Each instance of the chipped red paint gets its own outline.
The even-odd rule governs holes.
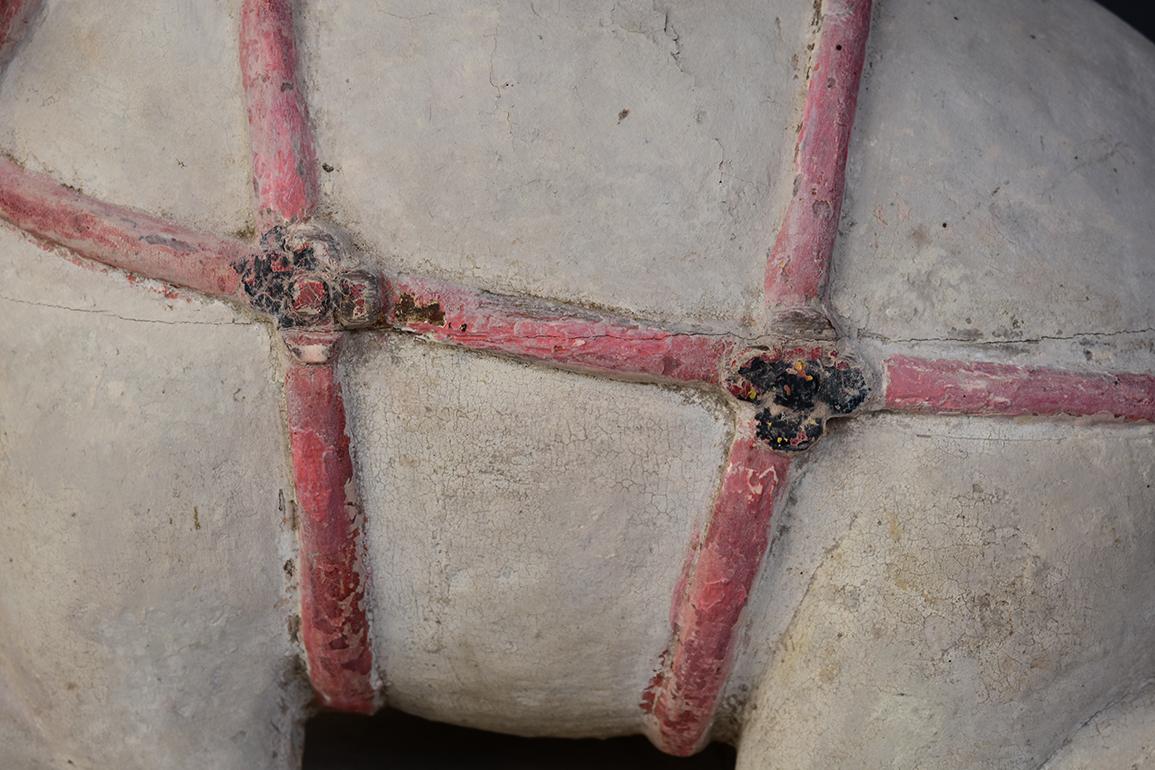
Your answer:
[[[230,263],[249,258],[253,249],[240,241],[185,229],[140,211],[95,200],[56,182],[47,176],[25,170],[10,159],[0,156],[0,217],[37,238],[63,246],[89,259],[143,276],[196,290],[215,297],[234,298],[239,296],[240,280]]]
[[[300,635],[306,654],[310,679],[324,706],[345,711],[371,713],[377,708],[372,680],[372,655],[365,601],[365,582],[360,561],[360,533],[363,522],[355,485],[342,396],[334,359],[322,363],[306,364],[292,359],[285,378],[288,423],[296,494],[300,509],[298,526],[301,615]]]
[[[281,222],[305,220],[313,213],[317,195],[317,164],[307,111],[297,72],[297,60],[291,0],[244,0],[241,11],[240,36],[240,59],[248,120],[254,185],[261,233]]]
[[[773,451],[755,436],[756,425],[744,424],[734,440],[702,544],[691,549],[692,566],[679,581],[673,608],[673,645],[664,664],[643,695],[641,707],[652,715],[651,737],[661,750],[678,755],[691,755],[707,741],[718,702],[728,676],[737,624],[768,543],[769,520],[786,482],[790,459]],[[869,28],[870,0],[825,0],[820,7],[820,28],[811,64],[795,160],[794,191],[770,254],[764,286],[767,304],[781,311],[819,305],[825,291],[843,194],[847,154]]]
[[[662,751],[681,756],[693,754],[707,742],[718,702],[729,673],[737,625],[768,544],[770,520],[777,502],[784,496],[791,458],[773,451],[755,437],[753,424],[744,424],[732,442],[721,482],[701,544],[691,549],[688,559],[691,565],[676,589],[672,621],[673,641],[663,670],[659,671],[642,697],[643,708],[651,713],[651,737]]]
[[[770,254],[765,283],[766,300],[771,307],[801,307],[820,299],[825,289],[843,195],[847,154],[869,28],[871,2],[867,0],[822,0],[820,26],[811,63],[799,137],[796,145],[794,191]]]
[[[763,397],[748,378],[721,378],[751,356],[734,336],[651,326],[562,304],[499,296],[419,278],[403,278],[390,285],[375,274],[353,271],[293,276],[287,296],[300,328],[284,334],[290,360],[284,383],[296,495],[299,505],[301,635],[310,677],[323,706],[367,714],[378,706],[360,541],[363,518],[356,489],[336,360],[341,338],[328,315],[350,328],[371,328],[385,319],[393,328],[443,342],[555,365],[637,379],[720,385],[742,400]],[[708,523],[692,540],[670,611],[672,638],[640,700],[656,745],[671,754],[690,755],[707,741],[734,654],[735,632],[768,543],[770,518],[785,491],[791,460],[757,439],[757,423],[742,423],[729,451]],[[841,207],[847,154],[869,27],[870,0],[825,0],[819,4],[819,25],[796,148],[794,191],[771,251],[765,281],[766,302],[792,323],[825,321],[821,306]],[[112,267],[223,298],[240,294],[239,272],[263,266],[254,250],[234,240],[192,232],[138,211],[93,200],[0,156],[0,216],[36,237]],[[240,29],[241,70],[249,124],[258,223],[263,233],[282,223],[307,221],[317,207],[317,162],[299,77],[291,0],[243,0]],[[885,407],[902,411],[988,415],[1096,415],[1155,422],[1155,376],[1135,374],[1081,373],[1043,368],[894,356],[886,361]],[[39,0],[0,0],[0,64],[11,47]],[[810,380],[805,365],[839,355],[817,344],[775,352],[777,358],[804,359],[798,372]],[[846,414],[850,401],[827,399],[834,412]],[[842,359],[822,371],[850,372]],[[859,393],[851,387],[834,393],[841,398]]]
[[[888,409],[912,412],[977,415],[1044,415],[1099,416],[1138,421],[1155,421],[1155,376],[1129,373],[1091,373],[983,362],[926,359],[896,355],[885,360],[886,383],[885,404]]]
[[[393,327],[443,342],[577,369],[668,381],[715,384],[721,381],[721,367],[735,349],[735,341],[729,336],[656,328],[625,319],[558,304],[507,297],[415,277],[401,277],[390,283],[390,322]]]
[[[366,582],[360,558],[362,515],[350,453],[343,401],[336,371],[342,335],[329,331],[332,296],[324,276],[305,272],[293,277],[287,288],[290,316],[306,328],[283,334],[290,362],[285,381],[287,409],[296,494],[301,510],[299,534],[301,634],[311,682],[323,706],[343,711],[371,713],[379,706],[373,682],[372,646],[365,600]],[[281,224],[307,221],[315,210],[317,195],[317,163],[297,66],[292,0],[244,0],[241,11],[240,58],[248,120],[258,228],[264,233]],[[345,282],[353,296],[340,308],[352,325],[371,325],[376,307],[371,305],[370,286],[355,286],[352,274]],[[248,264],[259,269],[259,259]]]

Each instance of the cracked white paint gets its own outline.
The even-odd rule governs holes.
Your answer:
[[[765,256],[782,203],[790,193],[789,169],[799,88],[797,61],[804,59],[809,9],[807,3],[672,2],[660,7],[649,1],[431,3],[416,17],[405,2],[307,4],[303,20],[309,99],[317,131],[320,158],[334,169],[321,175],[327,208],[381,264],[461,279],[489,289],[595,303],[662,318],[739,321],[759,313]]]
[[[19,304],[45,309],[51,309],[69,312],[94,314],[132,323],[140,323],[170,325],[200,325],[215,326],[252,325],[254,322],[241,319],[235,319],[228,321],[212,321],[188,319],[176,320],[167,320],[156,318],[146,318],[127,316],[107,309],[96,307],[84,307],[52,303],[29,299],[24,299],[0,294],[0,302]]]
[[[281,567],[290,554],[280,495],[289,490],[279,412],[280,397],[267,330],[258,324],[232,324],[234,313],[221,303],[167,299],[117,274],[79,268],[6,227],[0,227],[0,283],[6,294],[43,300],[0,301],[0,594],[0,767],[15,770],[63,769],[292,768],[300,746],[296,733],[303,700],[287,623],[295,607]]]
[[[366,514],[367,562],[372,578],[377,661],[385,677],[387,698],[397,707],[443,720],[524,734],[605,735],[640,731],[642,713],[637,704],[667,639],[670,602],[690,538],[702,526],[725,451],[727,416],[695,395],[568,374],[434,346],[404,337],[365,335],[350,348],[344,368],[351,430],[374,439],[358,443],[355,456]]]
[[[1036,768],[1087,718],[1155,675],[1155,531],[1150,512],[1155,509],[1155,428],[1133,426],[1092,426],[954,418],[880,416],[858,419],[831,433],[795,486],[794,500],[779,525],[747,631],[766,668],[748,707],[740,744],[739,768]]]

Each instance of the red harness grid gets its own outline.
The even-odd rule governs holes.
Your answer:
[[[322,260],[329,243],[308,230],[317,199],[317,163],[297,66],[290,0],[244,0],[241,16],[240,54],[248,117],[258,224],[268,233],[260,246],[195,231],[127,207],[100,202],[0,156],[0,218],[45,244],[63,247],[81,258],[224,300],[275,320],[286,346],[285,399],[299,518],[301,633],[309,675],[321,705],[366,714],[383,702],[372,654],[372,635],[365,600],[369,579],[361,557],[363,524],[339,379],[340,342],[349,331],[381,327],[446,344],[619,379],[714,389],[733,397],[738,419],[707,523],[691,544],[670,610],[671,640],[641,701],[650,738],[665,752],[690,755],[707,742],[735,652],[735,634],[768,544],[770,518],[785,496],[795,454],[819,435],[826,416],[844,416],[859,406],[840,391],[822,394],[826,402],[783,413],[776,405],[755,415],[747,402],[770,403],[766,374],[845,384],[854,359],[838,357],[848,341],[799,342],[768,357],[737,335],[653,324],[561,303],[498,295],[421,277],[385,276],[343,269],[338,257]],[[765,290],[768,305],[784,327],[801,312],[828,324],[824,294],[844,186],[846,157],[869,25],[868,0],[825,0],[821,9],[796,154],[796,184],[768,260]],[[985,416],[1068,416],[1155,422],[1155,376],[920,358],[894,353],[882,363],[883,380],[862,410]],[[0,65],[37,4],[15,0],[0,8]],[[253,282],[258,267],[272,275],[274,292]]]

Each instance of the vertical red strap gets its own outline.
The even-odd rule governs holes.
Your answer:
[[[657,675],[643,698],[643,707],[653,715],[652,737],[657,746],[667,753],[684,756],[696,752],[708,739],[714,715],[729,673],[737,626],[768,544],[770,520],[778,500],[784,496],[791,459],[776,452],[753,436],[753,425],[743,425],[730,447],[723,476],[700,547],[691,547],[684,576],[677,589],[672,610],[673,642],[665,657],[666,668]]]
[[[317,164],[307,111],[298,76],[291,0],[244,0],[241,11],[240,36],[240,58],[249,127],[253,178],[258,208],[258,223],[261,233],[278,223],[306,220],[314,210],[317,196]]]
[[[795,161],[794,191],[770,254],[764,289],[769,306],[781,309],[801,307],[820,299],[825,290],[839,218],[845,180],[845,167],[870,21],[870,0],[822,0],[819,33],[811,64]]]
[[[360,538],[362,519],[354,478],[343,401],[334,362],[307,365],[293,360],[288,369],[285,384],[293,468],[299,510],[301,633],[311,681],[325,707],[368,714],[375,710],[375,695],[372,683],[372,659],[365,602],[365,581],[360,562]]]
[[[5,64],[5,47],[10,43],[14,43],[20,38],[23,31],[21,27],[25,25],[42,0],[0,0],[0,65]]]

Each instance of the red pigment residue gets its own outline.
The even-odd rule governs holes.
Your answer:
[[[261,232],[284,222],[304,220],[313,213],[317,195],[317,166],[312,135],[297,70],[297,55],[293,32],[292,0],[244,0],[241,10],[240,59],[249,128],[253,177]]]
[[[775,452],[751,435],[753,426],[746,426],[734,440],[701,546],[691,550],[692,569],[684,587],[676,593],[673,629],[674,640],[666,667],[651,683],[653,691],[642,695],[654,720],[657,744],[666,752],[682,756],[694,753],[706,740],[728,674],[736,628],[768,543],[770,517],[784,490],[791,461],[788,456]]]
[[[821,9],[821,29],[813,57],[795,158],[796,172],[793,195],[771,250],[765,281],[766,300],[772,307],[801,307],[820,298],[826,286],[830,259],[836,237],[845,181],[845,167],[869,28],[870,0],[824,0]]]
[[[995,363],[924,359],[896,354],[885,361],[887,408],[903,411],[984,415],[1041,415],[1100,416],[1139,421],[1155,421],[1155,376],[1129,373],[1083,372]]]
[[[732,353],[736,344],[728,337],[654,328],[630,320],[546,303],[531,303],[414,277],[402,277],[392,282],[390,304],[394,308],[392,320],[394,327],[420,334],[433,339],[478,350],[488,350],[597,372],[653,376],[673,382],[719,383],[721,365]]]
[[[293,363],[286,374],[287,409],[296,495],[301,508],[298,532],[300,543],[301,638],[305,649],[310,678],[324,705],[335,709],[363,713],[375,710],[375,693],[371,682],[372,656],[359,551],[362,513],[356,495],[343,403],[334,364],[306,365]]]

